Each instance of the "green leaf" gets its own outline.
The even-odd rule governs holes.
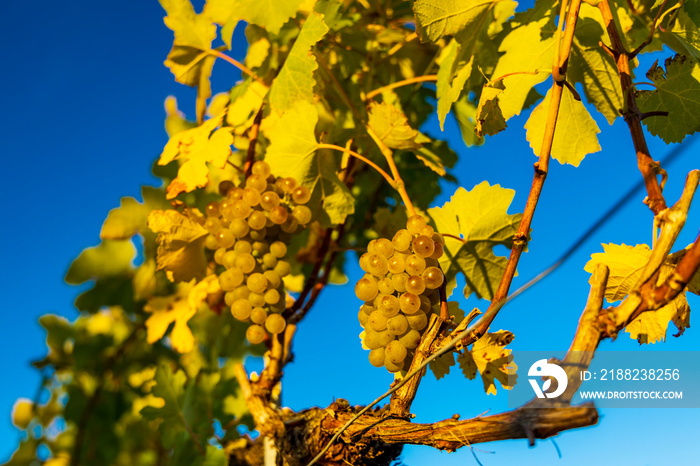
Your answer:
[[[314,105],[305,101],[298,101],[293,107],[282,115],[270,133],[270,144],[265,159],[271,167],[272,172],[281,177],[292,177],[312,191],[312,196],[309,206],[316,219],[325,219],[324,223],[337,224],[343,223],[346,217],[354,212],[354,198],[343,182],[337,176],[336,154],[316,151],[318,145],[314,132],[318,119],[318,111]]]
[[[270,90],[270,104],[274,112],[283,113],[292,107],[299,100],[310,102],[314,102],[314,94],[313,89],[315,82],[313,75],[318,66],[315,58],[310,50],[329,30],[323,21],[323,16],[313,11],[304,24],[285,62],[274,81]],[[269,6],[272,11],[277,7]]]
[[[600,22],[600,14],[596,9],[583,3],[579,20],[576,27],[576,36],[572,47],[567,76],[574,83],[581,83],[587,100],[594,105],[599,112],[604,115],[609,124],[613,123],[616,118],[620,116],[619,110],[624,106],[620,84],[615,63],[609,55],[599,46],[599,42],[606,38],[604,29]]]
[[[376,134],[379,139],[390,148],[397,149],[418,149],[421,145],[415,140],[419,135],[418,131],[410,127],[404,114],[394,106],[386,102],[378,103],[372,101],[368,110],[368,125]]]
[[[437,42],[441,37],[458,35],[463,32],[472,31],[473,25],[482,19],[499,0],[416,0],[413,7],[416,19],[416,29],[422,42]]]
[[[130,240],[105,240],[97,246],[85,249],[72,263],[66,275],[65,279],[67,283],[77,285],[93,279],[104,278],[116,276],[131,272],[132,268],[132,262],[136,255],[136,250],[133,244]]]
[[[502,188],[498,185],[491,186],[485,181],[468,191],[459,187],[451,199],[441,207],[430,208],[428,212],[440,233],[461,237],[463,239],[456,239],[450,236],[445,236],[445,253],[439,261],[448,281],[448,294],[454,289],[457,273],[464,274],[466,281],[464,292],[466,298],[473,292],[480,298],[491,299],[505,269],[507,258],[496,256],[493,252],[493,247],[497,245],[512,247],[512,238],[523,214],[507,215],[507,211],[516,191]]]
[[[128,197],[122,198],[120,207],[111,210],[107,218],[103,224],[100,234],[101,239],[126,239],[130,238],[137,233],[146,230],[146,222],[148,214],[151,210],[158,209],[164,209],[169,207],[169,203],[165,200],[165,193],[160,189],[144,186],[142,190],[143,203],[139,203],[136,199]]]
[[[455,365],[454,353],[449,352],[437,358],[429,363],[429,367],[438,381],[449,373],[451,366]]]
[[[474,60],[474,56],[468,53],[469,61],[464,62],[465,57],[463,55],[464,49],[458,45],[457,41],[453,39],[448,46],[443,49],[438,62],[439,67],[436,88],[436,93],[438,101],[437,112],[441,130],[444,130],[444,121],[452,106],[459,98],[465,83],[471,74]]]
[[[206,448],[206,457],[201,466],[228,466],[228,456],[224,450],[212,445],[208,445]]]
[[[187,381],[187,376],[181,369],[174,373],[168,364],[160,364],[156,371],[154,379],[156,383],[153,387],[152,394],[164,400],[164,405],[159,408],[148,406],[141,410],[141,415],[147,419],[161,419],[166,422],[173,422],[177,424],[182,424],[184,420],[182,413],[182,405],[185,395],[185,385]]]
[[[459,126],[463,141],[468,148],[476,145],[483,145],[484,139],[476,134],[477,122],[477,109],[465,94],[453,104],[454,115]],[[493,120],[486,124],[487,129],[490,126],[494,131],[501,124],[505,129],[505,122],[500,114],[500,121]],[[496,117],[496,114],[490,115],[487,109],[483,117],[487,119]],[[485,123],[483,119],[479,124],[482,130]],[[495,111],[501,112],[496,103]]]
[[[696,61],[700,61],[700,32],[697,25],[690,17],[682,7],[676,11],[672,28],[659,32],[661,39],[679,53],[686,54]]]
[[[457,155],[449,146],[445,141],[433,140],[423,134],[419,134],[415,141],[422,146],[415,152],[415,156],[425,164],[429,168],[440,176],[445,176],[446,172],[445,167],[452,168],[455,164],[457,160]]]
[[[657,116],[646,118],[643,121],[650,133],[661,138],[668,144],[683,141],[687,135],[695,134],[700,128],[700,66],[695,62],[681,55],[665,60],[666,71],[655,63],[647,73],[647,77],[655,83],[657,88],[653,91],[639,91],[635,94],[639,108],[642,112],[667,111],[669,116]]]
[[[500,58],[492,75],[491,81],[502,79],[506,89],[499,95],[499,103],[503,116],[506,121],[515,115],[519,115],[523,108],[531,88],[545,80],[551,72],[555,41],[552,37],[543,38],[543,27],[548,24],[550,18],[546,17],[538,21],[522,25],[511,31],[503,40],[499,48],[499,52],[506,52]]]
[[[164,63],[175,76],[176,81],[192,87],[199,87],[196,102],[196,113],[198,122],[202,122],[206,111],[206,101],[211,95],[210,77],[215,58],[206,52],[211,48],[211,43],[216,37],[216,27],[206,16],[194,13],[194,8],[189,0],[160,0],[161,5],[168,14],[164,19],[165,25],[174,31],[174,40],[173,47]]]
[[[125,274],[116,276],[101,278],[96,281],[93,287],[79,295],[75,301],[75,307],[79,310],[93,313],[98,311],[105,306],[119,306],[125,309],[129,309],[133,307],[134,292],[132,286],[132,276]]]
[[[587,154],[597,152],[601,150],[596,134],[600,132],[595,122],[582,102],[575,99],[571,91],[564,89],[562,95],[551,151],[551,156],[563,164],[570,164],[577,167]],[[550,100],[552,91],[550,89],[541,103],[534,109],[525,125],[527,131],[526,136],[535,155],[539,157],[541,149],[549,112]]]
[[[477,137],[481,138],[485,135],[492,136],[506,129],[507,125],[499,103],[499,97],[506,89],[501,80],[485,84],[482,90],[475,116],[476,121],[475,128]]]
[[[180,45],[189,45],[205,50],[209,49],[212,41],[216,38],[216,26],[211,23],[210,20],[203,15],[196,14],[190,0],[159,0],[160,4],[166,10],[167,15],[164,19],[165,25],[175,33],[175,44]]]
[[[284,24],[295,15],[303,0],[207,0],[202,14],[208,17],[212,21],[223,26],[233,18],[257,25],[264,28],[273,34],[278,34]]]

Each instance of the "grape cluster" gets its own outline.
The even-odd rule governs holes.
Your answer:
[[[389,372],[397,372],[407,368],[425,330],[434,305],[439,302],[438,288],[444,283],[444,276],[436,261],[444,252],[444,239],[419,214],[408,218],[406,229],[399,230],[392,239],[382,238],[371,241],[368,246],[368,250],[359,260],[360,267],[367,273],[355,285],[355,295],[364,302],[357,316],[364,329],[364,345],[370,349],[369,360],[374,367],[384,366]]]
[[[249,343],[256,344],[264,340],[268,332],[274,334],[280,333],[286,328],[286,322],[282,314],[286,306],[286,295],[282,278],[290,273],[290,263],[284,259],[287,253],[287,244],[294,233],[303,228],[311,221],[312,213],[306,205],[312,195],[307,187],[299,186],[294,178],[283,178],[271,176],[269,164],[259,160],[252,167],[252,174],[246,179],[244,187],[237,187],[230,181],[223,181],[218,188],[224,197],[220,202],[212,202],[207,205],[205,227],[209,233],[205,240],[205,247],[214,251],[214,261],[226,269],[219,276],[220,287],[225,293],[225,302],[236,319],[243,322],[252,322],[245,333]]]

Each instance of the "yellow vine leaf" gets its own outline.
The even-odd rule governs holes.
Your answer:
[[[195,285],[194,279],[188,283],[179,284],[176,294],[164,297],[152,297],[143,308],[152,315],[146,320],[147,340],[151,345],[163,337],[171,323],[175,324],[170,335],[173,349],[181,353],[189,353],[194,347],[194,337],[187,323],[196,313],[209,294],[217,293],[220,289],[217,275],[210,275]]]
[[[420,133],[409,125],[406,117],[402,112],[392,105],[386,102],[379,103],[373,102],[369,106],[368,115],[368,125],[377,135],[380,140],[389,147],[395,149],[417,149],[422,146],[416,140]]]
[[[170,69],[177,81],[192,87],[197,87],[196,109],[197,121],[201,122],[206,111],[206,101],[211,95],[210,77],[215,58],[208,53],[217,34],[216,27],[209,19],[202,14],[196,14],[190,0],[160,0],[161,6],[166,10],[167,15],[164,19],[165,25],[174,32],[174,39],[173,46],[164,64]]]
[[[600,151],[601,147],[596,136],[601,131],[582,102],[575,99],[571,91],[564,88],[561,100],[551,151],[551,156],[563,164],[570,164],[577,167],[586,155]],[[534,109],[525,125],[527,131],[526,136],[535,155],[539,157],[547,123],[552,90],[550,89],[540,104]]]
[[[604,263],[610,270],[609,277],[604,296],[610,301],[617,301],[626,297],[633,289],[651,255],[651,249],[644,244],[634,246],[609,244],[603,246],[605,252],[593,254],[590,260],[583,269],[591,274],[597,264]],[[689,325],[689,316],[690,310],[686,297],[685,290],[672,301],[665,306],[654,311],[645,312],[627,326],[626,330],[632,339],[636,339],[642,344],[652,344],[666,339],[668,323],[672,321],[679,331],[680,336]],[[663,282],[673,271],[674,267],[662,264],[657,283]]]
[[[229,22],[232,17],[257,25],[276,35],[287,21],[294,16],[303,0],[206,0],[202,14],[214,22],[223,26]]]
[[[504,272],[507,258],[494,255],[493,248],[497,245],[503,245],[510,248],[522,214],[506,214],[515,194],[513,190],[503,188],[498,185],[491,186],[485,181],[468,191],[461,187],[457,189],[451,199],[441,207],[435,207],[427,210],[439,232],[453,235],[445,237],[445,253],[440,259],[440,265],[445,274],[448,294],[455,288],[457,274],[463,274],[466,280],[464,291],[465,298],[472,293],[476,293],[479,298],[491,299]]]
[[[592,273],[597,265],[601,263],[607,266],[610,271],[605,292],[605,298],[611,302],[622,300],[628,295],[641,275],[643,269],[651,256],[651,249],[645,244],[640,244],[635,246],[610,244],[602,244],[604,253],[595,253],[591,255],[591,260],[583,267],[586,272]]]
[[[493,333],[487,333],[474,343],[470,352],[465,352],[458,360],[465,376],[472,379],[474,375],[473,366],[477,368],[481,375],[486,393],[496,395],[497,389],[494,380],[498,380],[503,388],[509,390],[514,387],[517,377],[517,365],[513,362],[512,350],[504,348],[513,340],[514,336],[510,331],[500,330]]]
[[[270,105],[273,111],[281,114],[288,110],[298,101],[314,102],[314,89],[315,81],[312,74],[318,67],[316,60],[310,49],[330,30],[323,21],[323,15],[312,12],[306,20],[284,64],[273,82],[270,91]]]
[[[555,41],[553,37],[543,38],[542,31],[549,21],[548,17],[525,24],[514,29],[504,38],[498,52],[506,52],[500,58],[491,76],[492,81],[502,77],[505,89],[499,97],[499,105],[505,120],[520,114],[533,86],[545,80],[550,75],[546,72],[539,72],[545,70],[551,70],[553,59]]]
[[[458,100],[466,80],[470,77],[474,60],[474,55],[463,56],[465,51],[458,45],[457,40],[453,39],[448,46],[443,49],[438,59],[438,75],[436,86],[436,95],[438,100],[437,107],[437,112],[441,130],[444,130],[444,121],[451,108],[452,104]]]
[[[167,143],[158,161],[159,165],[165,165],[175,160],[182,161],[177,177],[171,182],[167,189],[167,199],[171,199],[184,192],[190,192],[197,188],[203,187],[207,184],[209,177],[209,170],[207,163],[219,169],[224,167],[231,152],[231,147],[233,140],[230,127],[216,129],[221,123],[225,114],[222,113],[216,117],[210,119],[198,127],[175,134]]]
[[[174,210],[155,210],[148,215],[148,225],[151,230],[158,234],[157,239],[158,248],[157,253],[157,270],[165,269],[168,277],[171,281],[189,281],[194,278],[203,278],[206,272],[207,262],[204,252],[204,244],[208,231],[197,221]]]

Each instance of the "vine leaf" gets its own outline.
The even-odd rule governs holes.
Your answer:
[[[437,380],[441,379],[449,373],[451,366],[455,365],[455,358],[453,352],[448,352],[437,358],[429,363],[430,368]]]
[[[143,203],[138,202],[135,198],[125,197],[121,199],[120,207],[111,210],[102,226],[100,234],[100,239],[127,239],[139,232],[145,235],[149,233],[146,223],[149,212],[156,209],[164,209],[169,207],[169,203],[165,199],[163,191],[160,189],[144,186],[142,190]]]
[[[216,37],[216,26],[202,14],[196,14],[190,0],[160,0],[161,6],[166,10],[167,15],[164,19],[165,25],[174,32],[174,39],[173,46],[165,62],[175,77],[176,81],[191,87],[197,87],[196,111],[198,123],[202,121],[206,110],[206,101],[211,95],[210,77],[215,58],[208,53],[212,42]]]
[[[422,42],[436,42],[441,38],[447,36],[456,36],[471,30],[473,24],[481,21],[498,0],[417,0],[414,4],[414,11],[416,19],[416,29]]]
[[[251,80],[247,80],[238,86],[234,87],[231,91],[231,98],[228,106],[226,120],[227,124],[235,128],[235,135],[244,134],[246,130],[252,126],[255,117],[257,113],[262,106],[270,88],[256,81]]]
[[[354,198],[343,182],[338,178],[335,154],[317,151],[318,144],[314,132],[318,119],[318,111],[314,105],[305,101],[299,101],[279,118],[269,134],[270,144],[265,159],[274,174],[283,177],[292,177],[312,191],[312,196],[309,205],[315,218],[326,224],[342,224],[346,217],[354,212]]]
[[[144,311],[151,314],[145,323],[147,331],[147,342],[152,344],[161,339],[165,334],[170,324],[175,323],[170,335],[173,349],[181,353],[188,353],[193,350],[195,341],[194,336],[187,323],[193,317],[208,295],[220,291],[219,282],[216,275],[209,275],[195,285],[195,279],[188,283],[182,283],[178,285],[177,294],[161,297],[152,297],[144,307]]]
[[[605,297],[610,301],[617,301],[623,299],[632,291],[651,255],[651,249],[644,244],[634,246],[609,244],[603,245],[604,253],[596,253],[591,256],[591,260],[585,265],[584,270],[591,273],[599,263],[605,264],[610,270],[609,278],[606,286]],[[680,336],[689,325],[689,314],[690,310],[684,290],[675,299],[660,309],[643,313],[631,323],[627,325],[626,330],[633,339],[637,339],[641,343],[651,344],[661,341],[665,341],[668,324],[671,320],[679,331]],[[673,272],[674,267],[662,264],[659,275],[659,281],[663,281]]]
[[[476,121],[475,127],[476,135],[480,138],[486,135],[492,136],[506,129],[507,125],[499,104],[499,96],[506,89],[501,80],[485,84],[482,90],[475,117]]]
[[[77,285],[81,284],[89,280],[107,278],[130,274],[133,268],[132,262],[136,255],[136,250],[133,244],[129,239],[124,240],[104,240],[97,246],[85,249],[71,264],[65,278],[66,283]]]
[[[441,130],[444,130],[444,121],[452,106],[459,98],[465,83],[471,74],[474,61],[474,55],[468,54],[469,60],[465,62],[464,49],[458,45],[457,41],[453,39],[448,46],[443,49],[438,60],[439,69],[437,74],[436,93],[438,102],[437,111]]]
[[[641,112],[668,111],[668,117],[658,116],[642,120],[650,133],[661,138],[668,144],[680,142],[687,136],[700,130],[700,66],[695,62],[682,55],[678,55],[665,61],[666,71],[656,63],[652,67],[647,73],[647,77],[655,83],[657,88],[653,91],[639,91],[635,94]]]
[[[498,185],[491,186],[485,181],[468,191],[459,187],[450,200],[441,207],[430,208],[428,212],[439,232],[459,236],[463,239],[456,239],[449,236],[445,236],[445,253],[440,260],[440,265],[446,276],[448,295],[456,285],[456,275],[461,272],[467,281],[464,290],[465,298],[475,292],[478,298],[492,299],[496,288],[504,272],[507,258],[494,255],[493,247],[497,245],[512,247],[512,238],[523,214],[506,214],[515,193],[514,190],[502,188]]]
[[[476,134],[476,130],[477,124],[483,125],[483,120],[480,124],[476,118],[477,112],[477,107],[469,100],[467,96],[461,96],[453,105],[454,115],[461,132],[462,138],[466,146],[469,147],[477,145],[482,145],[484,142],[483,138]],[[485,118],[489,118],[487,114]],[[502,122],[505,126],[505,121]]]
[[[537,21],[522,25],[511,31],[504,39],[499,48],[499,52],[506,52],[500,58],[492,75],[494,81],[502,78],[505,88],[499,96],[499,103],[503,116],[506,121],[522,111],[533,86],[542,82],[548,77],[552,65],[555,41],[553,37],[542,38],[543,30],[550,18],[546,17]]]
[[[604,28],[599,21],[602,21],[600,14],[595,8],[583,3],[580,11],[579,20],[576,26],[576,35],[572,46],[567,75],[573,83],[581,83],[586,97],[605,118],[611,126],[615,119],[620,116],[619,109],[624,106],[616,65],[610,56],[599,46],[599,42],[604,39]]]
[[[446,171],[445,167],[452,168],[455,164],[457,160],[457,156],[445,141],[433,140],[421,133],[414,140],[422,146],[413,154],[429,168],[440,176],[446,176]]]
[[[630,293],[640,277],[643,269],[646,265],[651,254],[650,248],[645,244],[640,244],[633,247],[625,244],[620,245],[612,244],[602,244],[604,253],[595,253],[591,255],[591,260],[583,267],[586,272],[592,273],[597,265],[601,263],[607,266],[610,270],[609,277],[606,285],[605,298],[611,302],[622,300]]]
[[[148,226],[153,232],[158,233],[157,240],[158,247],[157,254],[157,270],[165,269],[167,277],[172,281],[184,281],[188,282],[193,278],[202,279],[205,275],[208,263],[204,251],[204,244],[208,231],[197,221],[174,210],[153,210],[148,217]]]
[[[695,61],[700,61],[700,33],[698,26],[683,8],[679,8],[674,15],[674,22],[672,27],[664,32],[660,32],[661,38],[677,52],[687,54]]]
[[[273,82],[270,91],[270,103],[272,110],[281,114],[290,109],[299,100],[310,102],[314,102],[314,94],[313,89],[315,82],[313,75],[318,66],[315,58],[311,52],[311,48],[330,30],[323,21],[323,16],[312,11],[303,26],[284,64]],[[270,8],[274,10],[275,6]]]
[[[202,14],[214,22],[223,26],[234,21],[242,20],[261,27],[273,34],[278,34],[285,23],[294,16],[303,0],[206,0]]]
[[[408,125],[407,118],[398,108],[386,102],[378,103],[372,101],[368,110],[368,125],[377,135],[381,141],[389,147],[395,149],[417,149],[422,146],[416,140],[420,133]]]
[[[504,348],[513,340],[514,336],[510,331],[500,330],[493,333],[487,333],[474,343],[469,353],[465,352],[460,361],[461,368],[467,378],[473,379],[473,365],[477,368],[482,378],[486,393],[496,395],[497,389],[494,380],[498,380],[503,388],[509,390],[513,388],[517,379],[517,365],[513,362],[512,350]],[[471,359],[465,354],[471,354]]]
[[[465,351],[457,356],[457,362],[461,369],[463,374],[467,379],[472,380],[475,378],[478,371],[476,364],[472,355],[469,351]]]
[[[600,130],[583,103],[575,99],[571,91],[565,89],[562,94],[557,122],[551,149],[551,156],[563,164],[570,164],[577,167],[587,154],[600,151],[601,147],[598,142],[597,134]],[[534,109],[525,125],[527,139],[536,156],[540,155],[543,139],[545,132],[552,90],[550,89],[541,103]]]
[[[198,127],[177,133],[168,141],[158,161],[158,165],[165,165],[177,159],[183,161],[178,171],[178,175],[170,184],[167,189],[167,199],[171,199],[184,192],[190,192],[197,188],[203,187],[207,184],[209,177],[209,170],[206,163],[210,163],[215,167],[220,169],[224,167],[228,158],[231,154],[231,147],[233,140],[230,127],[214,129],[222,123],[224,115],[222,112],[219,116],[210,119]]]
[[[154,379],[156,382],[152,389],[152,394],[157,397],[163,400],[162,407],[147,406],[142,409],[140,414],[148,419],[161,419],[167,423],[173,423],[179,425],[182,421],[182,409],[181,405],[185,395],[185,385],[187,381],[187,376],[183,370],[179,370],[175,372],[166,364],[160,364],[156,371]]]

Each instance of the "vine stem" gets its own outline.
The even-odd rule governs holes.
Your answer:
[[[203,52],[226,61],[236,67],[242,72],[246,74],[259,83],[267,86],[267,84],[251,70],[241,63],[240,62],[217,50],[210,49]]]
[[[398,81],[388,85],[380,87],[371,91],[367,93],[364,99],[366,101],[370,100],[383,92],[404,86],[422,82],[432,82],[437,81],[437,74],[420,76],[419,76]]]
[[[647,198],[645,202],[652,212],[656,215],[667,208],[657,177],[658,163],[653,160],[647,145],[641,124],[642,114],[637,107],[629,62],[630,54],[625,49],[613,17],[608,0],[600,0],[598,7],[606,27],[611,43],[610,50],[616,63],[623,96],[625,100],[625,108],[623,115],[628,126],[636,153],[638,168],[642,174],[647,192]]]
[[[348,154],[364,162],[370,166],[374,169],[383,177],[390,183],[390,185],[396,189],[398,189],[396,183],[393,178],[380,167],[375,163],[358,153],[348,148],[332,144],[323,143],[319,143],[317,146],[318,149],[331,149],[340,151]]]
[[[388,164],[394,179],[389,182],[399,194],[402,199],[410,217],[416,214],[415,209],[410,199],[406,190],[405,185],[399,173],[393,157],[393,153],[389,147],[383,142],[369,126],[366,127],[368,134],[375,142],[384,156]]]

